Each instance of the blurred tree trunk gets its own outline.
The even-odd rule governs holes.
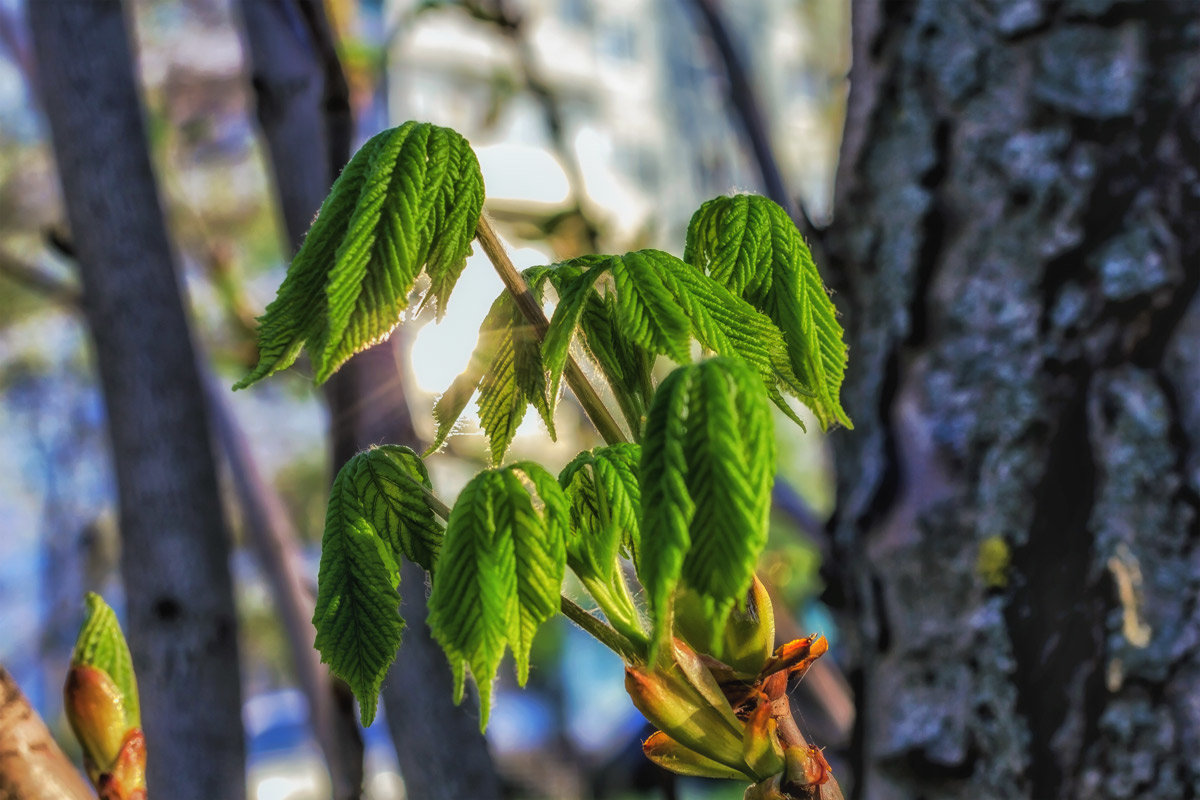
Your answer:
[[[279,194],[290,249],[298,247],[334,178],[350,158],[353,130],[349,94],[323,9],[316,0],[243,0],[242,7],[258,112]],[[453,706],[451,676],[445,658],[425,627],[425,575],[420,569],[408,564],[403,566],[399,600],[409,624],[400,653],[382,688],[384,706],[408,796],[425,800],[458,800],[467,796],[484,800],[499,797],[499,782],[483,736],[478,732],[477,711]],[[398,335],[350,360],[327,384],[334,471],[360,449],[382,442],[405,444],[421,449],[408,409]]]
[[[106,404],[119,497],[122,538],[121,566],[129,614],[129,638],[137,674],[149,754],[150,792],[177,800],[236,800],[246,795],[238,656],[226,526],[222,515],[201,387],[170,247],[151,167],[122,6],[119,0],[56,0],[28,4],[43,106],[48,119],[84,290],[83,305],[94,343]]]
[[[1179,798],[1200,795],[1200,520],[1200,178],[1200,15],[1193,0],[1130,3],[1101,0],[982,2],[856,0],[854,7],[854,68],[833,227],[821,241],[849,331],[851,359],[844,399],[857,428],[835,435],[840,494],[830,599],[846,612],[860,713],[857,798]]]

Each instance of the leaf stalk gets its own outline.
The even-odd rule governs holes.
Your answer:
[[[520,273],[512,263],[498,235],[486,214],[481,214],[476,232],[476,238],[507,289],[514,298],[519,309],[534,328],[539,341],[543,341],[549,328],[549,321]],[[606,443],[610,445],[629,441],[575,360],[569,355],[564,374],[571,389],[588,417]]]

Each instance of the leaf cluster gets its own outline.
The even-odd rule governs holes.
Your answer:
[[[771,402],[799,423],[788,396],[810,405],[823,427],[851,424],[838,399],[847,357],[835,311],[799,232],[781,208],[762,197],[739,195],[706,202],[691,220],[684,260],[658,250],[588,256],[525,271],[524,278],[539,304],[552,293],[557,301],[544,338],[506,291],[485,316],[470,363],[433,407],[438,429],[431,451],[441,446],[474,396],[495,467],[481,471],[463,488],[452,510],[440,505],[420,456],[390,444],[358,454],[342,468],[333,484],[327,513],[314,618],[317,649],[359,697],[364,725],[373,719],[380,684],[397,650],[404,630],[397,594],[401,557],[432,573],[429,626],[449,658],[460,699],[468,669],[480,689],[486,725],[491,684],[506,650],[512,651],[520,684],[528,677],[530,646],[539,627],[560,609],[630,661],[651,667],[679,627],[675,599],[687,594],[678,611],[712,654],[736,608],[744,610],[766,536],[775,458]],[[427,124],[409,123],[373,138],[358,152],[332,190],[260,326],[260,363],[238,386],[245,386],[291,363],[306,346],[321,382],[349,357],[388,333],[407,309],[419,272],[429,276],[424,299],[444,309],[480,221],[483,187],[474,155],[458,133]],[[582,452],[555,478],[534,462],[502,464],[516,429],[532,405],[554,438],[556,405],[573,349],[584,354],[611,391],[633,439]],[[567,568],[576,574],[603,614],[603,621],[559,597]],[[657,382],[655,366],[660,356],[679,366]]]

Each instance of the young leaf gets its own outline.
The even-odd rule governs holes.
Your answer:
[[[481,425],[488,438],[493,463],[500,464],[529,405],[533,405],[546,424],[552,440],[556,438],[540,347],[535,329],[527,322],[510,294],[504,292],[497,298],[481,325],[477,344],[467,368],[434,405],[434,415],[438,422],[437,434],[427,453],[434,451],[442,445],[477,389],[479,393],[478,407]]]
[[[558,612],[566,559],[566,541],[568,521],[567,500],[555,479],[540,466],[531,462],[520,462],[504,472],[507,503],[497,505],[511,510],[511,529],[516,559],[517,601],[510,624],[509,641],[513,651],[519,685],[524,686],[528,677],[530,649],[538,627]],[[540,511],[534,508],[521,480],[516,475],[517,469],[532,483],[542,503]]]
[[[316,341],[321,335],[323,326],[324,294],[328,273],[334,263],[372,164],[372,157],[385,138],[381,133],[367,142],[351,159],[331,188],[301,246],[290,266],[276,296],[259,319],[258,339],[259,359],[257,366],[234,386],[235,390],[244,388],[294,363],[306,341]]]
[[[433,571],[443,536],[443,530],[419,486],[432,491],[432,485],[425,464],[417,454],[409,448],[397,445],[382,445],[357,454],[351,463],[357,463],[352,477],[373,530],[387,542],[394,557],[398,559],[400,554],[429,571]]]
[[[506,645],[512,645],[519,682],[523,685],[528,673],[529,650],[538,626],[557,611],[565,564],[565,542],[568,517],[567,500],[553,478],[537,465],[524,462],[479,473],[462,491],[448,522],[444,553],[434,577],[429,620],[431,631],[446,652],[456,679],[456,702],[461,700],[465,669],[468,665],[481,694],[482,726],[487,726],[491,685]],[[531,485],[542,505],[536,508],[525,483]]]
[[[549,374],[549,395],[552,401],[556,399],[568,357],[570,345],[589,298],[595,295],[595,283],[603,274],[611,269],[613,258],[588,257],[556,265],[553,273],[557,279],[555,283],[559,298],[542,345],[543,361]]]
[[[606,584],[612,580],[618,557],[623,548],[636,562],[640,543],[640,518],[641,495],[637,474],[641,453],[640,445],[623,443],[582,452],[560,472],[559,481],[570,503],[570,517],[576,534],[568,540],[568,562],[578,575],[595,579]]]
[[[706,601],[713,628],[707,632],[713,637],[733,602],[741,602],[753,579],[754,566],[766,540],[771,487],[775,464],[772,428],[766,393],[759,378],[739,359],[716,358],[677,369],[664,380],[654,398],[647,421],[641,464],[642,510],[642,537],[641,576],[649,597],[654,618],[656,649],[669,639],[672,623],[671,599],[681,578]]]
[[[846,350],[835,310],[803,238],[785,211],[769,199],[755,195],[740,195],[717,198],[704,203],[690,221],[684,258],[768,315],[783,333],[793,371],[810,396],[802,399],[813,409],[824,428],[836,422],[851,428],[852,424],[840,404],[839,394],[845,371]]]
[[[448,521],[440,567],[433,579],[428,621],[432,634],[445,651],[455,678],[455,703],[462,702],[465,668],[469,667],[480,693],[481,728],[485,728],[490,709],[491,685],[505,650],[517,592],[514,546],[512,537],[498,526],[496,502],[504,497],[507,488],[500,471],[487,469],[471,480],[461,492]]]
[[[629,339],[647,350],[664,353],[678,363],[690,361],[689,345],[691,330],[690,322],[665,281],[671,256],[656,250],[642,250],[613,259],[611,268],[616,286],[618,317],[623,326],[623,332]]]
[[[260,364],[234,388],[242,388],[292,363],[303,345],[308,346],[319,384],[324,381],[353,354],[386,337],[399,320],[417,276],[424,268],[432,282],[426,299],[435,298],[440,315],[466,260],[482,206],[483,186],[478,164],[467,142],[455,132],[426,123],[409,122],[374,136],[355,156],[334,185],[273,302],[262,319],[259,334]]]
[[[89,592],[85,598],[87,614],[77,638],[71,659],[72,666],[83,666],[95,668],[106,674],[121,695],[121,706],[124,713],[125,728],[121,730],[122,736],[125,729],[140,727],[139,697],[130,652],[114,612],[98,594]]]
[[[751,584],[757,559],[767,540],[771,485],[775,461],[773,436],[766,394],[762,385],[742,362],[729,359],[714,359],[698,364],[689,406],[685,454],[688,466],[687,488],[696,505],[690,528],[691,547],[685,558],[682,575],[687,584],[710,601],[710,642],[719,634],[732,604],[743,600]]]
[[[347,463],[335,478],[327,510],[318,578],[318,594],[313,619],[316,632],[315,646],[334,673],[347,682],[358,699],[363,725],[369,725],[374,718],[379,688],[399,646],[405,623],[398,611],[399,565],[364,498],[374,490],[371,470],[366,468],[367,460],[362,453]],[[389,513],[380,506],[378,496],[373,508],[380,517]]]
[[[689,395],[695,375],[693,367],[681,367],[669,374],[659,385],[649,411],[642,446],[640,481],[642,500],[642,541],[639,577],[646,589],[655,628],[650,655],[653,664],[659,650],[669,642],[671,626],[671,596],[682,572],[684,558],[691,544],[689,531],[695,507],[687,487],[688,464],[685,447]]]

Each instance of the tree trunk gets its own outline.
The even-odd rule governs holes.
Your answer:
[[[28,4],[43,103],[49,123],[80,268],[86,316],[92,335],[105,398],[119,498],[122,545],[121,565],[129,614],[129,638],[138,680],[149,755],[148,780],[152,795],[181,800],[237,800],[245,795],[244,753],[236,630],[226,526],[221,513],[202,390],[150,162],[122,6],[118,0],[59,0]]]
[[[1192,0],[1129,3],[1110,0],[981,2],[859,0],[854,3],[854,69],[833,226],[821,241],[852,346],[844,398],[857,429],[835,434],[839,496],[830,600],[845,612],[860,712],[854,752],[857,798],[1180,798],[1200,794],[1200,616],[1195,598],[1200,587],[1200,346],[1200,226],[1200,17]]]
[[[350,157],[352,126],[348,92],[321,7],[312,0],[243,0],[242,6],[259,116],[280,197],[284,224],[291,249],[298,247],[332,181]],[[420,569],[408,564],[403,566],[399,600],[408,623],[403,644],[381,692],[407,795],[422,800],[496,799],[500,796],[499,783],[484,737],[478,732],[477,711],[453,706],[451,677],[445,657],[425,626],[425,575]],[[402,353],[396,337],[350,359],[328,383],[326,394],[330,406],[332,464],[335,471],[358,450],[386,441],[421,448],[409,414],[400,363]]]

